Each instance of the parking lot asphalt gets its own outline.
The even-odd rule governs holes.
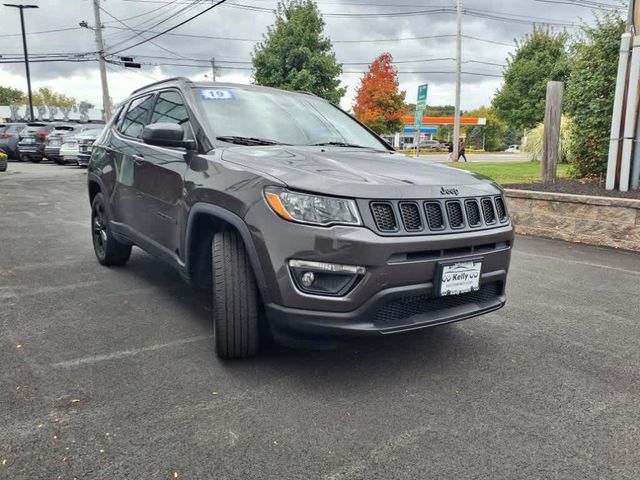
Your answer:
[[[391,337],[351,341],[334,351],[307,351],[273,346],[254,360],[225,362],[218,360],[213,351],[209,296],[190,289],[170,267],[136,249],[127,267],[106,269],[96,263],[91,246],[85,172],[74,167],[9,163],[9,175],[0,174],[0,476],[7,479],[429,479],[638,479],[640,472],[640,255],[540,239],[517,237],[508,287],[508,306],[498,312],[453,325]]]

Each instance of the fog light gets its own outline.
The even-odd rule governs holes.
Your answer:
[[[307,272],[303,274],[301,281],[302,285],[306,287],[311,287],[315,281],[315,277],[313,272]]]
[[[337,296],[344,296],[356,285],[366,272],[365,267],[357,266],[300,260],[290,260],[289,265],[292,278],[296,287],[304,293],[320,295]]]

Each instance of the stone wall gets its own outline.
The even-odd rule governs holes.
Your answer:
[[[640,200],[553,193],[507,189],[505,192],[511,216],[517,233],[566,240],[566,241],[618,248],[640,252]]]

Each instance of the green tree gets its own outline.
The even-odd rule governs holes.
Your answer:
[[[565,98],[565,112],[572,117],[572,133],[569,151],[569,160],[574,175],[582,177],[598,176],[606,172],[609,142],[610,121],[612,116],[617,70],[617,62],[620,40],[620,35],[624,32],[625,22],[619,15],[607,14],[597,17],[594,26],[582,25],[580,38],[572,47],[572,72],[567,84]]]
[[[485,138],[485,151],[498,151],[504,149],[505,145],[504,140],[507,127],[505,123],[500,120],[493,108],[485,106],[482,106],[474,110],[463,113],[465,117],[475,117],[486,118],[486,125],[481,127],[483,133]],[[477,127],[463,127],[466,132],[468,139],[472,130]]]
[[[516,130],[511,126],[510,126],[506,129],[505,133],[504,142],[507,146],[515,144],[518,142],[518,136]]]
[[[492,103],[495,110],[500,119],[518,130],[532,128],[542,121],[544,116],[547,82],[551,80],[565,81],[568,77],[570,72],[570,63],[566,49],[567,33],[554,33],[547,29],[534,28],[533,32],[525,37],[523,41],[517,43],[517,50],[507,61],[503,86],[497,91]]]
[[[467,144],[475,148],[479,148],[479,149],[483,147],[483,134],[481,126],[475,126],[469,131],[467,139]]]
[[[20,101],[20,99],[24,96],[23,92],[15,88],[9,87],[0,86],[0,105],[9,105]]]
[[[73,107],[76,103],[75,98],[71,97],[55,92],[50,87],[41,87],[33,93],[32,97],[33,99],[33,104],[37,106],[42,105],[46,105],[60,107]],[[28,104],[28,98],[23,96],[21,103]]]
[[[252,61],[254,69],[254,77],[257,84],[291,90],[301,90],[311,92],[337,105],[347,89],[340,87],[339,75],[343,72],[341,64],[337,63],[330,39],[323,35],[324,23],[317,6],[312,0],[281,0],[277,8],[275,24],[269,28],[263,41],[258,44],[254,51]]]

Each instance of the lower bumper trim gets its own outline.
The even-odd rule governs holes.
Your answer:
[[[268,303],[265,307],[272,331],[294,334],[327,336],[354,335],[383,335],[419,329],[460,321],[503,308],[506,302],[504,287],[506,280],[506,272],[500,271],[483,274],[480,291],[453,297],[434,297],[432,283],[391,288],[380,292],[359,308],[350,312],[315,311],[290,308]]]

